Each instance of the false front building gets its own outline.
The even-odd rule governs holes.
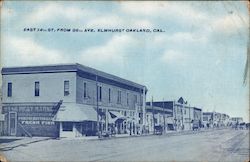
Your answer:
[[[145,99],[147,90],[145,86],[129,81],[107,73],[103,72],[78,64],[65,64],[63,65],[31,66],[29,67],[7,67],[2,69],[2,86],[3,110],[2,112],[5,116],[5,127],[7,135],[20,136],[26,135],[31,136],[71,137],[90,135],[96,135],[101,132],[105,132],[126,133],[131,132],[134,134],[140,132],[145,122]]]
[[[167,123],[167,128],[164,129],[168,130],[177,130],[175,131],[184,130],[191,130],[195,127],[193,126],[200,128],[202,123],[202,109],[200,108],[192,107],[189,105],[187,103],[181,96],[176,103],[176,101],[161,101],[147,102],[146,105],[148,106],[153,105],[153,107],[164,107],[166,111],[167,110],[168,110]]]

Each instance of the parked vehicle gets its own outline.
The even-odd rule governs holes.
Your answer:
[[[246,129],[249,129],[250,127],[250,123],[246,123]]]
[[[163,127],[159,125],[160,126],[156,126],[154,127],[155,131],[155,134],[158,135],[162,135],[163,131]]]
[[[194,130],[199,130],[199,123],[198,122],[194,122],[192,128]]]
[[[245,122],[239,124],[239,129],[246,129],[246,125]]]

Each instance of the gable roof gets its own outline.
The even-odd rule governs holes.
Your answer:
[[[180,97],[178,101],[178,103],[184,104],[185,102],[183,98],[184,97]]]

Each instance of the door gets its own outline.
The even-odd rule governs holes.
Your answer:
[[[16,134],[17,120],[17,116],[16,112],[10,112],[9,115],[9,132],[11,136],[15,136]]]

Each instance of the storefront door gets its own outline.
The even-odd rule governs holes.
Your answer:
[[[11,136],[15,136],[16,134],[17,120],[17,116],[16,112],[10,112],[9,115],[9,132]]]

